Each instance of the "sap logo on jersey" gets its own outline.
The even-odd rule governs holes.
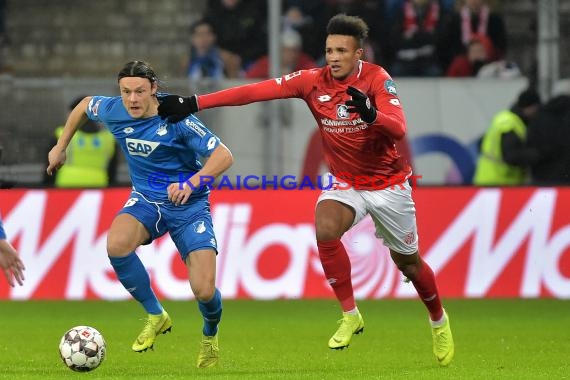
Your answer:
[[[127,148],[130,155],[137,156],[147,157],[161,144],[158,142],[149,141],[143,140],[126,138],[126,144]]]

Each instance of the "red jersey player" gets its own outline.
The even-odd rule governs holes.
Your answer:
[[[331,349],[341,349],[348,346],[353,335],[364,331],[364,322],[355,302],[352,285],[350,260],[340,239],[345,232],[370,213],[376,227],[376,234],[390,250],[392,259],[405,277],[411,281],[429,312],[433,339],[433,350],[439,365],[448,365],[454,354],[454,345],[448,317],[442,306],[432,269],[419,255],[414,202],[411,195],[411,188],[406,180],[411,174],[410,166],[400,157],[394,142],[403,138],[406,132],[405,117],[392,79],[382,67],[361,60],[363,53],[363,40],[367,37],[368,27],[361,18],[340,14],[330,20],[327,27],[326,52],[327,67],[298,71],[278,78],[232,88],[209,94],[184,97],[169,95],[163,98],[158,110],[160,117],[176,120],[199,110],[223,106],[234,106],[281,98],[301,98],[306,102],[318,124],[323,143],[323,151],[331,172],[332,186],[320,194],[316,207],[315,224],[318,251],[325,275],[343,309],[343,317],[337,330],[327,343]]]

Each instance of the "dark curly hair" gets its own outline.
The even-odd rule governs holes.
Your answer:
[[[368,36],[369,27],[364,20],[357,16],[351,16],[344,14],[338,14],[330,19],[327,26],[327,35],[334,35],[332,34],[351,36],[355,38],[359,43],[360,47],[362,47],[365,40]]]

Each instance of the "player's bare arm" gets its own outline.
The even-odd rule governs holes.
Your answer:
[[[66,121],[63,131],[56,144],[50,151],[48,154],[48,161],[49,163],[46,172],[51,175],[65,163],[66,157],[66,149],[75,133],[88,119],[86,112],[88,106],[91,99],[91,97],[85,97],[71,112]]]
[[[178,183],[171,183],[167,189],[169,200],[176,205],[186,204],[193,190],[197,188],[203,184],[202,178],[216,178],[230,168],[234,161],[232,153],[224,144],[220,143],[215,149],[204,165],[204,167],[188,180],[190,184],[186,182]]]

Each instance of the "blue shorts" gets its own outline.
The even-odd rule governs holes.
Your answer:
[[[169,232],[184,262],[190,252],[202,249],[213,249],[217,252],[217,244],[214,232],[208,195],[192,198],[184,205],[176,206],[170,202],[155,202],[147,200],[140,192],[132,191],[128,200],[118,214],[127,214],[131,215],[145,226],[150,235],[150,240],[143,244],[147,244]]]

